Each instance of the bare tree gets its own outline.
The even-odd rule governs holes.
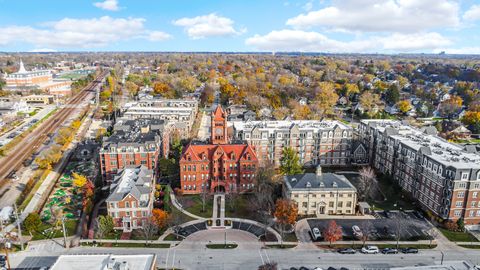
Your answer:
[[[436,228],[432,226],[429,230],[426,231],[427,234],[429,238],[429,247],[433,246],[432,245],[433,240],[434,240],[438,237],[439,233],[437,229]]]
[[[359,227],[362,233],[363,234],[359,237],[362,242],[362,246],[365,246],[365,242],[371,239],[376,230],[373,224],[370,220],[365,220],[360,223]]]
[[[146,219],[142,227],[142,231],[144,235],[145,239],[145,245],[148,245],[149,241],[158,231],[158,226],[153,220],[149,219]]]
[[[399,247],[399,241],[401,240],[401,236],[406,232],[409,225],[409,223],[407,219],[401,215],[401,212],[400,212],[396,215],[395,215],[392,221],[393,221],[393,227],[395,235],[396,245],[397,250]]]
[[[202,204],[202,212],[205,212],[206,211],[205,206],[206,208],[206,204],[208,193],[208,189],[206,185],[206,182],[204,182],[202,186],[202,192],[201,196]]]
[[[374,169],[370,167],[365,167],[360,170],[358,189],[358,191],[360,198],[364,200],[371,196],[372,191],[376,189],[377,183],[376,175]]]
[[[265,232],[267,231],[268,221],[272,214],[274,207],[274,200],[273,196],[276,183],[278,178],[275,173],[273,166],[262,166],[258,168],[256,176],[257,184],[253,192],[250,205],[253,212],[254,212],[261,218],[264,225]]]
[[[236,202],[238,197],[238,193],[234,192],[229,192],[231,193],[226,194],[227,200],[228,205],[230,209],[230,211],[234,212],[235,210]]]

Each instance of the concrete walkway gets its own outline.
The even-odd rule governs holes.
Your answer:
[[[225,226],[225,195],[223,194],[216,194],[214,195],[213,204],[212,220],[213,222],[212,227],[223,227]],[[218,200],[220,200],[220,216],[218,217]],[[217,226],[217,224],[216,226],[218,218],[220,220],[220,224]]]
[[[198,220],[205,220],[207,219],[193,214],[183,209],[183,207],[178,201],[175,196],[174,191],[170,192],[170,198],[173,206],[178,210],[184,214]]]
[[[175,196],[173,190],[170,194],[171,201],[173,206],[186,215],[187,215],[200,221],[206,220],[207,219],[193,214],[183,209],[183,208],[177,200]],[[226,219],[228,219],[234,221],[242,222],[246,223],[253,224],[262,228],[265,228],[265,224],[252,220],[239,218],[230,218],[230,217]],[[276,243],[280,243],[281,241],[281,236],[277,231],[272,228],[268,226],[266,227],[267,231],[273,234],[277,238],[277,242],[273,242]],[[164,234],[165,236],[161,235],[160,239],[162,239],[167,236]],[[225,212],[223,212],[223,216],[225,217]],[[222,208],[225,208],[224,204]],[[212,212],[215,213],[215,211]]]

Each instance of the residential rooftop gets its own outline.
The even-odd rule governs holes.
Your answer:
[[[480,168],[480,154],[477,152],[475,147],[469,146],[464,146],[450,142],[438,136],[434,131],[434,127],[428,127],[421,129],[417,129],[411,126],[396,120],[362,120],[362,122],[374,127],[381,132],[403,144],[417,151],[421,151],[425,155],[429,156],[433,159],[447,166],[452,166],[458,168]]]
[[[347,190],[356,190],[356,189],[345,176],[332,173],[321,173],[321,168],[317,168],[317,173],[310,173],[291,175],[284,176],[284,180],[288,190],[301,191],[305,190],[316,191],[336,191],[340,189]]]
[[[318,130],[333,129],[338,126],[342,129],[351,129],[353,128],[339,121],[333,120],[291,120],[269,121],[234,121],[233,125],[236,130],[247,130],[255,128],[258,128],[271,131],[280,130],[289,130],[293,127],[297,125],[300,130]]]
[[[130,194],[136,198],[141,201],[146,201],[141,199],[144,198],[148,200],[148,196],[152,189],[153,171],[142,165],[140,166],[128,166],[119,171],[115,176],[110,187],[110,194],[106,200],[107,202],[111,202],[120,201]]]

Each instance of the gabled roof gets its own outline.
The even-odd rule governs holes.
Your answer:
[[[129,195],[131,195],[140,201],[141,196],[146,194],[149,195],[152,189],[153,172],[143,165],[139,166],[128,166],[118,172],[113,181],[110,187],[110,194],[106,200],[108,202],[117,202],[122,200]]]
[[[188,155],[190,155],[191,161],[199,161],[203,160],[201,155],[205,154],[208,160],[212,160],[216,153],[222,157],[231,160],[239,161],[240,160],[246,160],[245,154],[249,154],[253,161],[257,160],[256,154],[251,145],[247,144],[224,144],[220,145],[204,144],[196,144],[192,143],[187,146],[182,155],[181,160],[187,160]],[[217,159],[220,157],[214,157]]]

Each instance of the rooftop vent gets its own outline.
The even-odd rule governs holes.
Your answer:
[[[307,182],[306,184],[306,188],[311,188],[312,186],[310,182]]]

